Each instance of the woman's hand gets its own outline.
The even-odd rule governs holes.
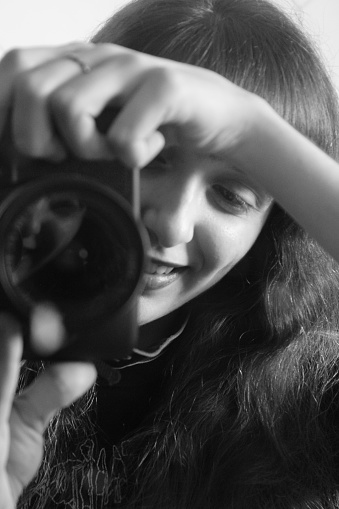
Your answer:
[[[11,51],[6,55],[0,65],[1,86],[0,103],[3,119],[6,112],[11,111],[13,139],[20,151],[32,156],[56,159],[63,159],[69,150],[81,158],[111,158],[118,157],[130,166],[142,167],[155,157],[165,144],[164,126],[172,125],[177,140],[187,147],[218,155],[230,154],[251,128],[251,122],[255,117],[257,97],[241,89],[215,73],[196,67],[143,54],[111,44],[75,44],[61,47]],[[98,132],[94,119],[111,103],[122,109],[105,136]],[[84,72],[74,56],[84,63],[88,72]]]
[[[12,51],[6,55],[0,64],[0,136],[9,111],[11,114],[12,137],[20,151],[31,156],[61,160],[70,152],[85,159],[113,159],[117,157],[131,167],[144,167],[159,153],[168,139],[186,148],[223,158],[249,174],[257,182],[339,261],[339,237],[336,232],[339,219],[339,165],[284,121],[264,100],[242,89],[215,73],[201,68],[140,53],[112,44],[72,44],[60,47]],[[119,106],[120,112],[106,133],[100,134],[94,119],[110,105]]]
[[[22,351],[22,342],[19,324],[10,316],[1,313],[0,318],[0,495],[0,509],[14,509],[23,490],[36,474],[42,459],[43,451],[43,433],[49,421],[59,409],[70,404],[84,393],[94,382],[96,374],[94,367],[90,364],[78,363],[62,363],[53,365],[37,378],[35,382],[19,395],[15,396]],[[40,323],[39,327],[43,326],[46,331],[47,327]],[[39,314],[43,322],[42,313]]]

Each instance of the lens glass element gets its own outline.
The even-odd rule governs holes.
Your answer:
[[[140,242],[129,217],[116,204],[108,203],[107,197],[97,195],[86,189],[61,191],[53,190],[36,197],[14,214],[7,228],[6,241],[3,247],[3,259],[7,282],[15,299],[19,298],[29,309],[37,302],[53,302],[63,313],[91,317],[97,316],[109,309],[115,309],[124,304],[134,290],[139,278],[141,267],[141,249]]]

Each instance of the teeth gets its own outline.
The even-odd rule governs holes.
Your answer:
[[[160,265],[157,264],[152,262],[149,267],[148,269],[149,273],[154,274],[162,275],[166,275],[170,273],[173,269],[173,267],[171,267]]]

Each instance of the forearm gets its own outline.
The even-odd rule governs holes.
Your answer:
[[[246,170],[263,185],[269,194],[335,258],[339,262],[339,164],[295,130],[275,113],[269,106],[263,105],[260,100],[259,109],[256,113],[254,121],[255,125],[248,133],[246,138],[237,152],[236,161],[239,166]]]

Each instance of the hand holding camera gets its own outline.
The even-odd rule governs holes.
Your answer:
[[[56,163],[23,157],[13,151],[7,142],[0,151],[0,237],[4,239],[0,247],[0,300],[2,308],[21,317],[25,341],[24,358],[49,358],[55,360],[84,359],[88,360],[120,358],[129,355],[137,340],[137,298],[142,285],[142,277],[145,260],[146,233],[133,213],[133,192],[132,172],[116,162],[94,161],[89,162],[70,157],[61,163]],[[40,304],[52,305],[60,314],[65,330],[64,341],[61,348],[51,356],[49,347],[36,351],[30,339],[29,322],[33,310]],[[112,122],[112,110],[104,114]],[[101,129],[103,116],[98,122]]]
[[[0,298],[2,309],[0,320],[0,428],[3,444],[0,448],[0,509],[11,509],[15,507],[22,490],[34,476],[41,462],[43,451],[43,434],[48,422],[59,409],[70,404],[84,393],[95,381],[96,373],[93,365],[77,361],[83,359],[120,357],[128,354],[135,343],[137,334],[136,297],[140,288],[144,261],[144,234],[133,211],[132,174],[116,162],[98,161],[91,163],[77,158],[64,148],[64,161],[50,162],[47,154],[37,159],[32,148],[20,151],[17,132],[14,127],[15,115],[9,118],[9,113],[12,108],[11,91],[25,68],[39,65],[50,58],[54,50],[23,51],[21,62],[3,61],[0,66],[2,85],[0,91],[1,114],[0,175],[0,226],[2,238],[0,260]],[[77,359],[76,363],[64,362],[52,363],[20,396],[15,394],[22,356],[26,358],[65,359]],[[59,316],[65,329],[65,338],[50,330],[59,326]],[[64,338],[65,342],[58,351],[51,352],[54,342],[60,343]],[[38,132],[41,125],[38,121],[30,134]],[[98,129],[106,129],[105,121],[101,126],[99,121]],[[29,144],[29,133],[23,135]]]
[[[136,343],[137,297],[141,290],[146,234],[131,212],[139,196],[127,197],[130,207],[122,203],[121,194],[126,198],[128,187],[133,188],[131,167],[144,165],[157,155],[166,142],[163,126],[176,123],[176,136],[183,135],[182,143],[217,152],[226,146],[227,134],[221,132],[226,116],[211,114],[209,96],[215,109],[217,93],[225,101],[228,90],[248,100],[248,94],[219,76],[194,67],[141,54],[111,44],[89,45],[75,45],[56,48],[45,48],[14,52],[5,57],[0,67],[6,71],[7,84],[0,93],[0,103],[7,105],[7,116],[11,108],[11,135],[15,150],[9,151],[7,143],[1,153],[0,235],[7,240],[0,250],[0,298],[7,310],[19,314],[25,325],[25,356],[32,359],[38,355],[29,341],[28,319],[32,310],[38,303],[49,303],[59,310],[65,323],[66,341],[62,349],[53,355],[53,359],[100,359],[120,358],[129,354]],[[112,114],[112,104],[118,108],[119,114]],[[129,169],[117,162],[117,157],[128,165]],[[12,104],[10,100],[10,87],[14,90]],[[212,88],[206,98],[206,85]],[[210,138],[211,118],[214,124]],[[3,125],[3,136],[8,130]]]

